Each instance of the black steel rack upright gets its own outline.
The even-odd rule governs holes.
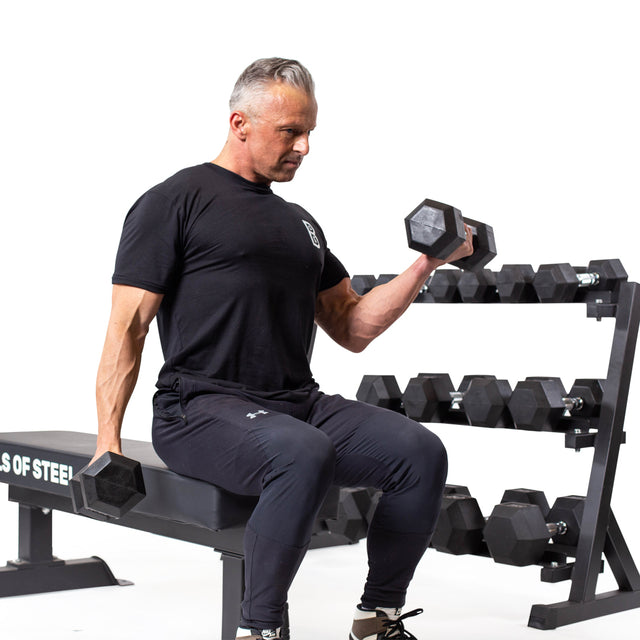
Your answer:
[[[625,441],[624,423],[640,321],[640,284],[632,282],[622,282],[612,291],[581,289],[574,302],[586,303],[587,317],[599,320],[604,317],[615,318],[615,326],[599,418],[595,429],[568,429],[565,433],[565,447],[577,450],[593,447],[594,452],[577,547],[568,553],[559,545],[549,544],[546,560],[542,562],[541,580],[547,582],[572,581],[567,601],[550,604],[536,604],[532,606],[528,623],[530,627],[546,630],[569,624],[640,607],[640,575],[611,508],[611,501],[621,443]],[[598,578],[604,567],[603,556],[606,560],[618,585],[618,589],[603,593],[596,592]],[[416,302],[435,302],[426,283]],[[495,290],[489,298],[491,302],[500,302]],[[366,281],[376,280],[373,276],[355,276]],[[575,562],[565,562],[568,557],[574,558]],[[461,302],[458,297],[450,302]]]
[[[575,560],[570,573],[571,587],[567,601],[547,605],[537,604],[532,607],[528,625],[538,629],[552,629],[568,624],[640,607],[640,575],[611,509],[611,500],[620,447],[624,440],[624,425],[640,319],[640,287],[637,283],[627,282],[621,285],[619,291],[607,298],[596,292],[588,293],[587,302],[588,317],[615,317],[616,321],[606,381],[597,432],[593,434],[566,434],[567,446],[575,448],[594,446],[594,453]],[[601,569],[603,553],[618,585],[618,589],[603,593],[596,593],[597,582]]]

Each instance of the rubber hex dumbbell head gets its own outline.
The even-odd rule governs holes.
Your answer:
[[[445,484],[443,495],[455,495],[453,494],[471,496],[470,492],[467,486],[461,485]]]
[[[72,497],[76,511],[88,510],[109,517],[120,518],[142,500],[146,494],[141,465],[136,461],[112,452],[106,452],[92,464],[82,469],[72,480]],[[79,488],[81,495],[77,494]]]
[[[547,303],[565,303],[573,301],[579,288],[579,281],[575,270],[569,263],[559,263],[557,264],[545,264],[540,266],[533,280],[533,285],[540,302]]]
[[[435,302],[447,303],[458,302],[461,300],[458,288],[458,284],[463,273],[457,269],[437,269],[430,277],[427,281],[427,286],[428,290],[432,295]]]
[[[495,562],[517,566],[526,566],[538,562],[544,553],[550,536],[543,514],[538,505],[517,503],[505,503],[496,505],[484,529],[484,537],[490,553]]]
[[[409,247],[435,258],[445,259],[458,247],[464,242],[466,236],[461,211],[451,206],[430,199],[426,199],[405,218],[405,225]]]
[[[364,375],[356,394],[357,400],[365,403],[395,411],[400,411],[402,406],[402,393],[394,375]]]
[[[580,409],[576,411],[572,411],[572,415],[588,418],[600,416],[600,410],[604,393],[604,385],[606,381],[602,379],[576,379],[568,394],[569,398],[579,398],[583,401]]]
[[[432,537],[431,544],[436,550],[457,555],[482,553],[486,547],[483,541],[483,530],[485,523],[483,516],[476,499],[470,496],[458,494],[444,495],[435,530]]]
[[[364,295],[370,291],[376,284],[376,277],[371,274],[367,275],[354,275],[351,279],[351,285],[354,291],[359,295]]]
[[[470,424],[485,427],[495,427],[499,425],[508,427],[513,426],[507,407],[507,403],[511,395],[511,388],[508,380],[498,380],[485,377],[474,377],[467,385],[462,402],[462,406]]]
[[[449,374],[440,374],[420,374],[409,381],[402,398],[405,411],[407,416],[419,422],[440,422],[445,420],[450,406],[451,400],[450,392],[455,391]]]
[[[627,273],[619,259],[610,259],[606,260],[591,260],[586,270],[590,273],[597,273],[599,277],[598,283],[590,287],[595,290],[604,290],[608,291],[612,290],[622,282],[626,281],[628,277]]]
[[[540,508],[544,518],[546,519],[550,509],[549,504],[544,492],[540,490],[534,490],[523,488],[518,488],[514,489],[509,489],[505,491],[501,500],[501,504],[515,502],[515,503],[532,504],[536,505]]]
[[[496,285],[501,303],[520,303],[537,302],[537,297],[532,283],[535,276],[535,272],[531,264],[505,264],[496,275]]]
[[[580,534],[580,530],[585,502],[585,497],[581,496],[571,495],[557,498],[552,507],[548,515],[548,520],[553,523],[565,522],[566,526],[566,531],[562,537],[558,541],[564,544],[572,546],[577,546]]]
[[[526,380],[518,382],[507,404],[516,428],[544,431],[553,430],[557,425],[565,410],[565,404],[563,399],[565,391],[560,380],[556,378],[541,379],[527,378]]]
[[[461,275],[458,284],[458,290],[463,302],[468,303],[479,303],[498,302],[496,283],[496,277],[495,273],[488,269],[483,269],[476,271],[464,271]]]

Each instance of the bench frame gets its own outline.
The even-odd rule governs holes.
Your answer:
[[[18,503],[18,559],[0,568],[0,597],[5,597],[102,586],[127,586],[133,583],[115,577],[104,560],[95,556],[89,558],[62,560],[53,555],[52,542],[53,510],[75,514],[68,486],[46,484],[11,474],[0,474],[0,480],[8,483],[8,500]],[[168,519],[164,514],[158,517],[141,511],[145,501],[117,520],[96,515],[95,519],[126,527],[208,547],[220,553],[223,564],[222,579],[222,609],[221,640],[235,640],[240,618],[240,607],[244,590],[244,559],[243,542],[246,522],[251,512],[247,507],[247,497],[238,496],[238,510],[233,515],[234,525],[218,529]],[[356,539],[331,532],[327,523],[337,519],[341,488],[331,487],[314,527],[310,548],[316,548],[355,543]],[[37,455],[52,456],[51,452],[42,449],[42,455],[33,443],[22,447],[19,442],[5,444],[11,458],[27,452],[33,460]],[[179,482],[191,481],[164,469],[160,469],[169,480]],[[281,637],[289,638],[288,613],[286,613]],[[143,465],[143,473],[160,471]],[[225,493],[225,501],[234,500],[235,496]],[[221,491],[207,484],[213,492]]]

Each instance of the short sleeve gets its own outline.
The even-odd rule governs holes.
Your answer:
[[[349,276],[348,272],[339,260],[327,249],[325,257],[324,267],[322,272],[319,291],[325,290],[337,285],[340,281]]]
[[[153,189],[143,195],[133,206],[126,216],[118,249],[112,283],[139,287],[155,293],[166,293],[174,279],[181,258],[180,223],[179,213],[168,198],[158,191]]]

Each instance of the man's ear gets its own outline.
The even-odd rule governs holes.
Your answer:
[[[230,129],[234,136],[243,142],[246,139],[249,122],[248,118],[244,112],[238,111],[234,111],[230,117]]]

